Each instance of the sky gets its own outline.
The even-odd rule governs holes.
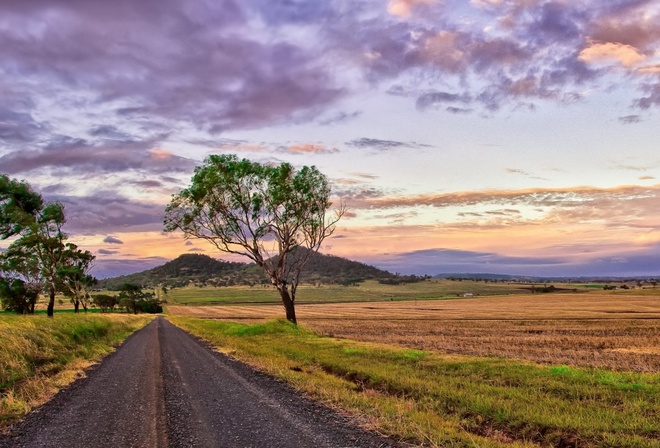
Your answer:
[[[163,213],[172,195],[189,185],[193,171],[209,154],[233,154],[259,162],[317,166],[331,181],[335,205],[344,202],[348,211],[320,251],[406,274],[483,273],[553,276],[660,275],[660,0],[353,0],[113,0],[1,0],[0,5],[0,172],[27,181],[48,200],[65,203],[69,239],[97,256],[94,274],[104,277],[151,268],[186,252],[237,261],[204,242],[163,233]]]

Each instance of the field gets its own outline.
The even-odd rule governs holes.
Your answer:
[[[533,284],[525,285],[501,283],[491,283],[468,281],[431,280],[422,282],[399,285],[385,285],[371,280],[353,286],[323,285],[316,286],[304,284],[299,287],[297,295],[298,303],[370,301],[457,298],[468,292],[476,296],[490,295],[529,294]],[[166,297],[169,302],[179,304],[192,304],[215,303],[219,304],[242,303],[279,303],[278,292],[271,286],[265,286],[205,287],[201,288],[193,287],[178,288],[169,290]],[[593,291],[586,285],[571,285],[570,289],[585,292]],[[537,283],[536,287],[543,286]]]
[[[449,447],[566,447],[592,448],[601,447],[660,448],[660,374],[616,372],[559,365],[547,366],[507,359],[444,354],[423,350],[320,336],[316,333],[281,320],[255,324],[234,323],[212,319],[197,319],[170,316],[173,322],[214,344],[217,348],[284,380],[313,397],[359,416],[363,424],[420,446]]]
[[[567,294],[530,294],[452,299],[338,303],[298,304],[297,313],[300,324],[322,334],[362,341],[392,343],[406,347],[441,352],[520,359],[549,364],[562,364],[644,372],[660,372],[660,296],[618,294],[602,292]],[[168,313],[179,316],[210,318],[242,322],[252,322],[283,317],[282,307],[275,303],[267,305],[248,304],[217,306],[192,306],[168,305]]]
[[[434,281],[410,285],[388,286],[370,282],[357,287],[308,287],[300,292],[297,314],[300,325],[297,329],[272,320],[285,315],[274,291],[259,292],[262,300],[255,300],[249,288],[223,288],[210,297],[205,290],[180,290],[166,309],[174,322],[215,344],[218,348],[283,379],[312,396],[364,417],[366,423],[382,431],[424,446],[462,447],[545,446],[578,447],[660,447],[660,392],[660,291],[654,288],[605,291],[598,285],[561,285],[562,293],[534,293],[517,285]]]

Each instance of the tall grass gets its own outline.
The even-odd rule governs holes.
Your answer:
[[[4,315],[0,316],[0,427],[6,426],[47,400],[60,389],[82,374],[83,370],[103,356],[111,352],[115,346],[135,330],[144,326],[153,317],[118,315],[73,315],[57,314],[54,319],[43,316],[16,316]]]
[[[210,341],[222,350],[290,382],[310,395],[366,417],[370,423],[386,433],[421,444],[448,447],[549,446],[594,447],[608,446],[627,447],[660,447],[660,375],[616,372],[600,369],[587,369],[564,366],[542,366],[513,360],[441,355],[419,350],[396,348],[370,343],[362,343],[325,337],[281,321],[250,325],[186,318],[170,318],[174,323]]]

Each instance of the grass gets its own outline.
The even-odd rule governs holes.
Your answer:
[[[123,340],[130,334],[148,323],[153,317],[121,315],[76,315],[59,313],[53,318],[42,316],[16,316],[4,315],[0,316],[0,396],[0,429],[5,428],[28,413],[32,409],[48,400],[59,390],[83,374],[83,370],[91,365],[103,356],[114,350],[114,346]]]
[[[316,286],[307,284],[300,285],[297,295],[298,303],[322,303],[366,301],[431,299],[454,298],[461,296],[465,293],[472,293],[476,295],[500,295],[529,293],[529,285],[514,285],[467,281],[433,280],[402,285],[386,285],[380,284],[376,281],[366,281],[355,286],[327,285]],[[171,304],[202,304],[215,303],[222,304],[245,303],[278,303],[280,299],[276,290],[270,286],[233,286],[231,287],[190,287],[170,289],[165,297]]]
[[[209,341],[221,350],[288,381],[311,396],[363,416],[368,423],[389,434],[419,444],[448,447],[553,446],[599,447],[604,446],[631,447],[660,447],[660,375],[581,368],[563,365],[546,366],[499,358],[444,355],[424,350],[392,347],[379,344],[351,341],[321,336],[309,330],[278,321],[250,325],[190,318],[170,317],[173,322]]]
[[[644,372],[660,372],[660,311],[657,298],[648,296],[622,296],[595,294],[545,294],[486,297],[468,299],[307,304],[298,304],[297,313],[300,322],[322,334],[371,342],[388,342],[411,348],[442,352],[521,359],[546,364],[562,364]],[[282,306],[252,304],[224,306],[191,306],[169,305],[166,310],[173,315],[250,322],[283,317]]]

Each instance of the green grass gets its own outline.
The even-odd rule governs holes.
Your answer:
[[[121,315],[76,315],[65,313],[58,313],[53,319],[42,315],[28,316],[0,315],[0,427],[8,425],[48,399],[59,389],[72,381],[81,374],[82,370],[114,349],[113,347],[134,331],[150,321],[153,317]]]
[[[422,282],[399,285],[384,285],[374,281],[367,281],[355,286],[325,285],[317,286],[303,284],[299,288],[297,294],[297,303],[319,303],[394,300],[413,300],[455,298],[459,297],[468,292],[479,295],[530,294],[529,290],[522,289],[516,285],[498,284],[468,281],[431,280]],[[170,304],[226,304],[251,302],[256,303],[279,303],[280,299],[276,290],[272,287],[254,286],[235,286],[231,287],[190,287],[170,289],[165,297]]]
[[[221,349],[291,383],[312,396],[353,412],[365,415],[382,431],[413,442],[436,446],[466,447],[471,446],[488,447],[501,446],[660,447],[660,375],[613,372],[599,369],[583,369],[565,366],[544,366],[495,358],[481,358],[462,356],[445,356],[420,350],[402,349],[319,336],[303,328],[279,321],[256,325],[247,325],[189,318],[169,318],[176,324],[208,340]]]

